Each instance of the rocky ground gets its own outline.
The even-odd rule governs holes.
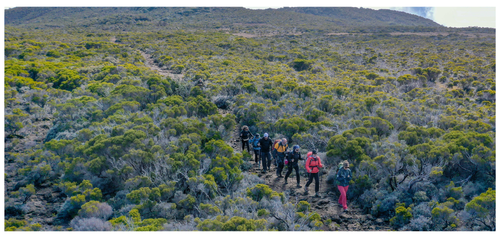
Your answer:
[[[289,201],[295,204],[301,201],[307,201],[311,206],[311,211],[314,211],[321,215],[323,222],[331,218],[332,224],[323,226],[321,230],[330,231],[386,231],[391,229],[389,222],[379,218],[377,219],[370,214],[364,214],[357,204],[348,201],[348,211],[344,212],[342,207],[338,206],[338,197],[326,183],[326,172],[320,176],[320,186],[319,190],[320,198],[314,198],[314,181],[308,188],[309,192],[308,196],[304,194],[304,189],[308,179],[307,177],[301,175],[300,182],[301,188],[297,188],[295,169],[288,179],[288,184],[284,185],[284,178],[279,178],[276,174],[277,167],[272,163],[271,169],[262,174],[262,165],[255,164],[252,151],[252,162],[253,166],[248,172],[256,175],[265,181],[265,184],[277,192],[284,192],[287,196]],[[233,132],[231,137],[228,143],[237,153],[241,152],[241,141],[239,137],[240,128],[236,127]],[[230,113],[230,111],[224,110],[218,110],[224,116]],[[287,168],[286,165],[281,175],[286,175]],[[303,161],[299,161],[299,166],[305,166]]]
[[[28,220],[32,223],[39,223],[44,225],[44,229],[50,230],[54,230],[53,222],[58,209],[65,201],[65,195],[53,189],[52,184],[42,184],[36,188],[36,193],[28,198],[11,196],[9,193],[27,185],[27,182],[24,177],[18,174],[19,165],[15,160],[11,153],[18,153],[35,146],[43,143],[53,126],[53,117],[46,117],[33,121],[27,126],[18,132],[20,136],[16,137],[5,137],[5,166],[4,170],[5,176],[4,190],[6,215],[5,213],[5,219],[14,218],[24,220]]]
[[[44,118],[32,123],[32,130],[20,138],[5,138],[5,170],[6,176],[4,193],[6,198],[5,202],[7,209],[11,209],[5,219],[13,218],[30,220],[34,223],[44,224],[44,229],[53,230],[57,229],[54,219],[58,209],[65,202],[65,195],[59,191],[55,191],[50,184],[43,184],[36,190],[36,194],[28,198],[16,198],[8,196],[9,192],[23,186],[22,177],[16,175],[17,171],[16,162],[7,154],[24,151],[28,147],[43,143],[53,126],[53,118]],[[376,230],[391,230],[388,222],[381,219],[376,219],[370,215],[363,214],[357,204],[348,202],[349,212],[344,212],[337,202],[338,198],[326,184],[326,174],[322,175],[320,181],[320,198],[314,198],[314,183],[309,186],[309,195],[304,195],[304,187],[308,179],[302,175],[300,183],[303,188],[296,188],[295,170],[289,178],[289,184],[284,185],[284,178],[276,177],[276,166],[272,164],[270,170],[263,174],[260,167],[255,165],[247,172],[255,174],[264,180],[267,185],[277,192],[284,192],[291,203],[297,203],[301,201],[306,201],[311,204],[311,209],[321,215],[323,220],[332,219],[332,224],[322,227],[323,230],[330,231],[336,230],[345,231]],[[145,60],[145,65],[158,72],[162,75],[182,80],[182,75],[173,74],[157,65],[149,54],[141,52]],[[235,127],[228,142],[235,152],[241,152],[241,142],[239,138],[240,127]],[[233,113],[229,110],[218,109],[223,116]],[[286,166],[282,175],[286,175]],[[300,166],[304,166],[304,162],[300,162]],[[114,42],[115,38],[110,40]]]

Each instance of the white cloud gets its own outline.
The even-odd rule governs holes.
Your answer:
[[[433,7],[433,10],[427,13],[430,13],[425,16],[439,24],[449,27],[473,27],[475,26],[496,28],[495,7]],[[388,9],[402,11],[410,13],[416,14],[413,7],[368,7],[375,10],[384,9]]]
[[[495,7],[436,7],[435,9],[434,18],[437,23],[450,27],[467,27],[471,26],[490,27],[495,28]]]

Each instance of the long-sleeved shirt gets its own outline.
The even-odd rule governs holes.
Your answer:
[[[248,130],[249,131],[242,130],[240,134],[240,136],[244,141],[249,140],[250,137],[253,137],[253,134]]]
[[[268,137],[267,139],[263,138],[262,138],[259,140],[260,146],[262,152],[270,152],[272,147],[273,141],[274,140],[272,140]]]
[[[290,166],[292,166],[297,165],[299,160],[304,160],[301,156],[300,152],[298,153],[294,151],[288,153],[288,161],[290,162],[288,162]]]

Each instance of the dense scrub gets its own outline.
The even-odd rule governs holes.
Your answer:
[[[333,175],[333,169],[340,160],[350,160],[353,177],[347,199],[359,202],[366,213],[389,220],[395,230],[495,230],[495,46],[493,37],[469,38],[459,35],[443,37],[372,35],[331,36],[319,35],[284,36],[250,39],[214,32],[156,32],[94,33],[39,30],[29,31],[19,28],[7,27],[5,37],[5,104],[6,162],[14,162],[14,171],[6,175],[6,182],[15,182],[6,192],[6,230],[70,229],[75,230],[214,230],[237,231],[286,230],[320,230],[329,225],[328,218],[319,216],[306,201],[289,201],[286,193],[274,192],[256,176],[246,172],[250,158],[233,150],[227,143],[235,126],[248,125],[252,132],[269,132],[272,138],[287,137],[292,144],[300,144],[304,152],[314,149],[327,153],[324,163]],[[51,225],[31,223],[24,219],[31,210],[25,203],[39,190],[49,188],[61,193],[65,200],[54,213]],[[44,141],[24,143],[22,139],[33,134],[37,121],[53,120],[54,124]],[[183,74],[182,80],[174,80],[146,67],[139,50],[151,54],[157,64],[175,74]],[[217,108],[231,108],[233,114],[221,115]],[[13,149],[21,142],[23,150]],[[329,176],[328,183],[332,184],[333,176]]]

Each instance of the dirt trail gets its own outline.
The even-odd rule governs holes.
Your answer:
[[[139,51],[141,55],[145,60],[144,65],[154,71],[156,71],[161,75],[167,77],[169,77],[177,81],[181,81],[185,78],[183,74],[174,74],[173,71],[162,68],[156,63],[154,62],[154,58],[149,54],[145,52],[138,49],[134,49],[138,51]],[[110,37],[110,42],[120,44],[122,43],[117,43],[116,40],[117,40],[115,36]]]
[[[307,201],[311,206],[311,211],[319,213],[325,222],[329,218],[339,226],[324,226],[322,230],[374,230],[383,229],[375,226],[370,226],[371,221],[369,218],[372,216],[363,215],[361,209],[355,204],[348,203],[349,208],[348,212],[343,212],[343,208],[338,205],[338,196],[335,196],[328,188],[326,182],[326,174],[323,174],[320,178],[320,187],[319,192],[320,198],[314,198],[314,181],[308,188],[309,192],[308,196],[304,194],[304,189],[308,180],[309,179],[303,176],[300,177],[300,184],[301,188],[296,187],[297,183],[296,179],[295,170],[293,171],[288,179],[288,184],[284,185],[284,178],[278,178],[276,174],[277,167],[272,163],[271,169],[264,174],[259,167],[255,166],[248,171],[255,174],[265,181],[265,184],[271,187],[274,191],[283,192],[288,196],[289,202],[296,204],[302,201]],[[285,176],[287,169],[288,171],[287,165],[281,175]],[[299,166],[305,166],[303,161],[299,161]],[[366,223],[365,226],[361,224]]]
[[[173,74],[171,70],[167,70],[160,67],[155,63],[153,57],[149,54],[143,51],[140,51],[140,54],[144,57],[145,61],[145,65],[152,70],[156,71],[161,75],[167,77],[169,77],[178,81],[182,81],[184,75],[182,74]]]
[[[349,212],[344,212],[337,202],[338,198],[332,192],[328,190],[326,183],[326,174],[323,174],[320,179],[320,198],[314,198],[314,184],[309,185],[309,195],[304,195],[304,188],[307,181],[307,177],[301,177],[300,182],[301,188],[296,188],[296,184],[295,170],[291,175],[286,186],[284,183],[284,178],[277,178],[276,173],[277,166],[271,164],[271,169],[264,174],[258,166],[254,165],[248,172],[255,174],[264,180],[267,185],[271,187],[274,191],[283,192],[288,196],[290,202],[295,204],[301,201],[307,201],[311,206],[311,210],[319,213],[325,222],[328,218],[333,221],[332,225],[322,227],[322,230],[332,231],[333,230],[388,230],[390,229],[385,222],[380,219],[375,220],[369,215],[363,215],[361,209],[355,204],[348,204],[349,208]],[[151,69],[157,71],[160,75],[183,81],[183,74],[173,74],[171,71],[163,69],[155,63],[153,57],[145,52],[139,51],[145,60],[145,65]],[[241,142],[239,137],[240,127],[235,126],[227,143],[232,147],[235,153],[241,153]],[[218,109],[219,113],[224,116],[232,113],[231,110]],[[282,173],[283,177],[286,174],[287,168],[285,167]],[[110,42],[116,42],[116,38],[112,37]],[[299,166],[304,166],[304,162],[300,162]]]
[[[323,226],[321,230],[329,231],[338,230],[342,231],[379,230],[389,230],[391,229],[387,222],[380,219],[375,219],[370,215],[365,215],[357,204],[352,204],[348,201],[349,212],[344,212],[338,204],[338,197],[328,187],[326,183],[326,174],[320,175],[320,186],[319,193],[321,198],[314,198],[314,182],[308,188],[309,194],[304,196],[304,189],[308,179],[302,175],[300,178],[300,185],[303,188],[297,188],[295,169],[288,179],[288,184],[284,185],[284,178],[278,178],[276,174],[277,167],[272,163],[271,169],[262,174],[262,164],[259,166],[254,164],[254,155],[251,149],[252,160],[250,162],[254,165],[248,172],[256,175],[265,181],[264,183],[277,192],[283,192],[288,196],[289,202],[296,204],[301,201],[307,201],[311,206],[311,210],[320,214],[324,221],[330,219],[334,222],[329,226]],[[239,136],[240,129],[238,125],[232,133],[228,143],[234,150],[237,153],[241,152],[241,142]],[[219,113],[225,116],[231,111],[219,109]],[[286,165],[281,175],[285,176],[287,169]],[[300,161],[298,166],[304,166],[305,161]]]
[[[409,36],[441,36],[445,37],[451,35],[449,34],[465,36],[472,38],[475,37],[494,37],[495,35],[496,34],[488,33],[477,33],[455,32],[390,32],[386,34],[388,34],[392,36],[411,35]],[[336,32],[332,33],[327,33],[324,35],[333,35],[337,36],[342,35],[349,35],[353,36],[362,35],[370,35],[381,34],[379,33],[355,33],[339,32]]]

